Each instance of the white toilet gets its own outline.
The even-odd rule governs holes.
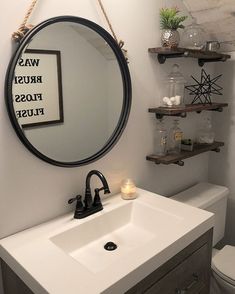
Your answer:
[[[224,236],[227,199],[229,191],[226,187],[220,186],[215,185],[207,183],[200,183],[178,194],[177,194],[170,198],[179,201],[192,206],[207,210],[215,214],[215,224],[213,234],[213,246],[215,246]],[[213,249],[212,256],[212,267],[211,290],[211,294],[235,294],[235,246],[231,246],[225,245],[222,250]]]

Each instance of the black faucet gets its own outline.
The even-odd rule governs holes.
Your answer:
[[[104,191],[104,195],[110,193],[110,190],[107,181],[102,173],[96,170],[92,170],[87,174],[86,181],[86,185],[84,203],[82,201],[82,196],[79,195],[74,198],[73,198],[68,201],[69,205],[75,201],[77,201],[74,217],[80,219],[86,217],[99,211],[103,209],[103,208],[99,194],[100,191]],[[92,175],[94,175],[98,176],[101,181],[103,185],[101,188],[96,188],[95,190],[94,201],[92,198],[90,183],[90,182]]]

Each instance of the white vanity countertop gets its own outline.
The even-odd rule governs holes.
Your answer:
[[[120,193],[103,201],[104,210],[80,220],[74,219],[71,213],[51,221],[18,233],[4,239],[0,240],[0,256],[29,287],[36,294],[42,294],[46,293],[55,294],[79,294],[92,293],[118,294],[123,293],[136,284],[208,230],[213,227],[214,221],[213,214],[138,188],[138,198],[132,201],[121,200]],[[158,225],[153,223],[152,231],[147,233],[145,243],[136,245],[125,255],[121,255],[114,260],[113,264],[108,264],[105,260],[98,264],[97,270],[93,270],[87,266],[82,261],[83,256],[78,260],[70,255],[57,244],[69,248],[72,244],[66,244],[66,240],[61,243],[59,235],[70,236],[65,232],[70,232],[82,225],[88,227],[90,222],[99,225],[99,219],[103,220],[103,216],[110,214],[117,222],[122,220],[122,215],[112,214],[113,211],[126,206],[125,210],[129,209],[131,203],[135,203],[137,214],[138,207],[148,206],[149,211],[153,208],[155,214],[163,215],[163,219],[158,218]],[[150,224],[152,218],[150,213],[149,218],[143,215],[143,226]],[[131,215],[131,222],[136,222],[141,227],[139,214],[138,217]],[[91,238],[83,234],[73,238],[78,238],[77,242],[84,242],[80,238]],[[101,226],[108,226],[109,219],[105,218]],[[172,230],[170,223],[173,219]]]

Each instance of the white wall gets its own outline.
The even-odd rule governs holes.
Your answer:
[[[165,195],[169,195],[179,191],[199,181],[207,181],[208,169],[208,154],[204,154],[185,161],[185,167],[156,165],[145,160],[146,155],[153,152],[153,135],[156,122],[154,116],[148,113],[147,109],[155,105],[161,85],[162,78],[169,71],[173,61],[169,61],[164,65],[160,66],[155,58],[148,55],[147,48],[159,46],[160,34],[158,14],[159,8],[166,4],[166,1],[147,0],[107,0],[103,1],[117,35],[125,41],[125,46],[128,50],[133,88],[133,102],[129,122],[118,144],[103,158],[88,166],[69,169],[52,166],[38,159],[25,148],[16,136],[8,118],[4,101],[4,75],[11,55],[12,47],[10,36],[20,23],[30,2],[25,0],[17,1],[10,0],[0,2],[0,10],[2,14],[0,18],[1,35],[0,62],[1,103],[0,108],[0,160],[1,164],[0,177],[1,192],[0,197],[0,238],[51,219],[72,209],[66,204],[69,197],[84,192],[85,176],[90,169],[97,169],[103,172],[109,182],[112,193],[119,191],[121,179],[132,176],[138,186]],[[48,18],[58,15],[75,15],[87,18],[103,25],[103,19],[97,9],[97,2],[93,0],[70,0],[65,1],[49,0],[40,1],[31,21],[36,24]],[[186,120],[181,119],[181,126],[187,134],[194,133],[203,115],[189,114]],[[185,77],[200,71],[195,60],[178,60]],[[172,3],[181,6],[181,1],[177,0]],[[172,120],[168,118],[166,124],[171,124]]]
[[[209,180],[214,183],[227,186],[230,190],[230,193],[228,201],[227,213],[226,236],[225,241],[229,244],[235,245],[235,225],[234,227],[235,219],[235,177],[234,179],[235,171],[235,99],[234,101],[235,93],[235,53],[232,53],[232,59],[224,63],[216,64],[216,74],[224,73],[220,83],[224,89],[223,92],[224,93],[223,98],[217,100],[228,102],[230,106],[221,114],[214,115],[214,121],[213,119],[214,128],[219,139],[225,142],[225,147],[221,149],[221,153],[219,157],[212,153],[210,158],[209,171]]]
[[[190,12],[192,16],[196,18],[198,24],[200,24],[207,34],[207,40],[217,40],[220,42],[226,42],[223,44],[221,44],[222,51],[235,51],[235,32],[234,25],[235,17],[233,13],[235,7],[234,0],[221,0],[217,1],[211,0],[202,0],[198,1],[192,0],[183,0],[183,1]]]

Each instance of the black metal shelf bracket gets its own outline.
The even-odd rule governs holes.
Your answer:
[[[212,111],[221,112],[219,113],[223,112],[223,107],[218,107],[220,108],[213,109],[209,109],[207,110]]]
[[[162,114],[155,113],[156,119],[160,119],[159,120],[163,118],[165,116]]]
[[[185,118],[187,117],[187,113],[185,112],[181,113],[175,114],[169,114],[155,113],[155,115],[157,119],[161,119],[165,116],[171,116]]]
[[[184,54],[186,53],[178,53],[174,54],[158,54],[158,61],[160,64],[164,64],[166,60],[166,59],[173,58],[178,58],[187,56]]]
[[[177,160],[174,164],[178,165],[182,167],[184,166],[184,161],[180,160],[178,162]]]
[[[224,57],[220,58],[208,59],[204,59],[200,58],[198,60],[198,65],[201,67],[203,67],[205,63],[216,62],[225,62],[227,59]]]
[[[210,150],[215,152],[217,153],[220,153],[220,148],[218,146],[217,148]]]
[[[189,57],[193,57],[189,52],[185,51],[186,52],[171,54],[163,54],[159,53],[157,57],[160,64],[164,64],[166,61],[166,59],[172,58]],[[218,62],[224,62],[228,59],[226,57],[223,57],[219,58],[209,58],[211,59],[198,58],[198,65],[201,67],[203,67],[205,63]]]
[[[158,61],[160,64],[164,64],[166,60],[166,56],[161,54],[158,54],[157,59],[158,57]]]
[[[220,108],[211,109],[207,109],[207,111],[208,111],[221,112],[219,113],[223,112],[223,107],[218,107]],[[203,111],[200,110],[198,111],[195,112],[199,114]]]

